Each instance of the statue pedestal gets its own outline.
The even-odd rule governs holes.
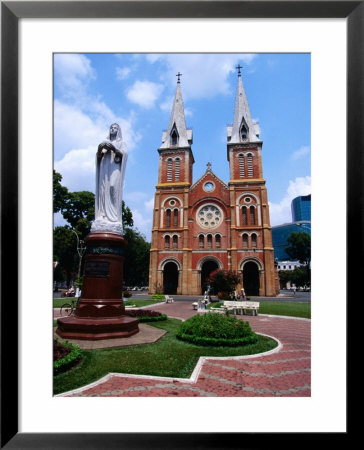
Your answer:
[[[124,252],[127,243],[123,236],[111,233],[98,233],[94,232],[85,237],[86,249],[82,291],[74,316],[59,318],[56,333],[63,338],[96,340],[128,337],[139,332],[138,319],[126,316],[122,296]]]

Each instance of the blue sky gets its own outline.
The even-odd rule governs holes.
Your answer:
[[[158,149],[161,144],[162,131],[167,128],[177,81],[176,73],[182,72],[181,83],[187,126],[193,130],[192,150],[195,158],[193,177],[195,181],[205,172],[207,162],[211,162],[213,172],[227,183],[229,179],[229,170],[226,152],[226,126],[232,124],[237,80],[237,63],[243,65],[242,77],[252,117],[259,122],[263,144],[263,174],[266,181],[272,226],[291,221],[290,203],[295,196],[311,194],[311,162],[310,158],[311,138],[311,71],[309,54],[54,54],[54,167],[63,177],[62,183],[71,191],[86,190],[95,192],[95,155],[98,144],[105,138],[111,123],[119,122],[128,151],[128,155],[123,198],[132,211],[136,227],[150,240],[155,186],[158,180]],[[65,224],[57,213],[54,226]]]

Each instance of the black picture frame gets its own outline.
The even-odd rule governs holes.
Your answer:
[[[282,447],[297,444],[298,436],[294,433],[282,436],[278,433],[137,433],[18,433],[18,331],[18,252],[18,71],[18,21],[23,18],[235,18],[347,18],[347,24],[347,181],[347,298],[353,293],[352,288],[361,278],[363,271],[362,253],[363,207],[363,166],[364,80],[364,1],[238,1],[231,1],[75,1],[5,1],[1,3],[1,327],[1,448],[14,449],[84,449],[185,448],[189,447],[218,449],[227,448],[259,448],[278,444]],[[313,438],[316,445],[320,437],[327,444],[328,435],[319,433],[313,436],[308,433],[299,436],[300,444],[309,443]],[[339,444],[350,436],[349,409],[347,415],[347,433],[335,433],[335,443]],[[359,259],[355,257],[359,250]]]

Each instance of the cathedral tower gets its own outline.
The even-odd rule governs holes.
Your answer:
[[[183,266],[187,268],[189,263],[188,246],[188,217],[189,189],[192,183],[192,168],[194,159],[191,147],[193,139],[192,130],[186,128],[184,109],[181,90],[180,73],[178,73],[177,85],[168,127],[162,134],[162,146],[158,149],[159,157],[158,182],[156,187],[150,260],[149,290],[154,293],[161,288],[166,292],[182,293],[183,287],[189,282],[184,278],[188,271],[182,271]]]
[[[262,147],[263,143],[260,138],[259,124],[253,122],[243,84],[239,64],[238,68],[238,77],[233,124],[227,128],[227,154],[230,170],[230,179],[229,183],[231,210],[231,269],[242,273],[243,285],[248,295],[274,296],[277,292],[277,283],[271,232],[268,201],[262,165]]]

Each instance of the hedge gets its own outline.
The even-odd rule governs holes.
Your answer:
[[[58,345],[62,345],[62,346],[71,348],[71,350],[65,357],[53,362],[53,369],[54,375],[64,372],[68,370],[72,367],[81,359],[82,355],[82,351],[78,346],[68,342],[60,342],[56,341]]]

